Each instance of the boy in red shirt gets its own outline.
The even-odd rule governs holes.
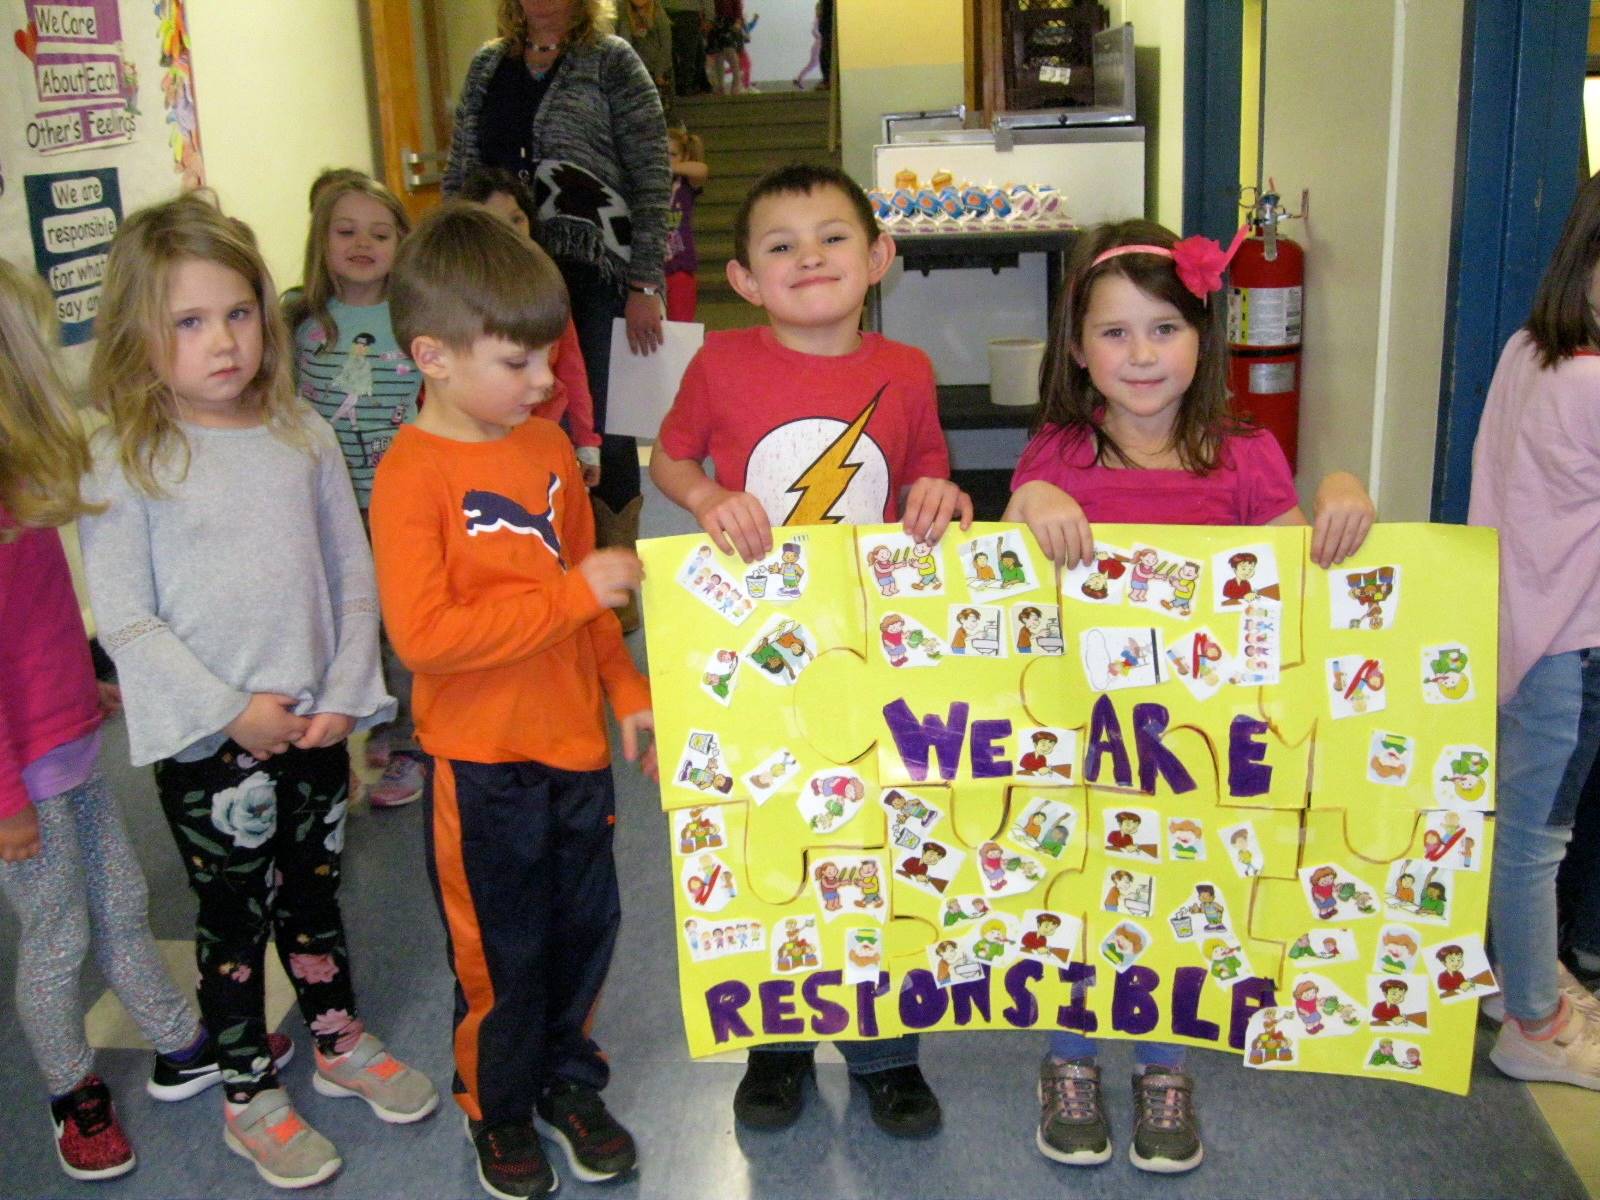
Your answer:
[[[466,1112],[483,1185],[495,1196],[541,1195],[557,1186],[534,1125],[559,1142],[579,1180],[608,1179],[635,1167],[636,1146],[599,1097],[610,1069],[584,1027],[611,960],[621,911],[612,848],[615,802],[603,702],[618,716],[626,758],[637,759],[640,735],[653,727],[648,686],[628,655],[615,614],[642,579],[639,559],[627,549],[594,550],[593,517],[573,449],[557,424],[531,416],[552,388],[549,350],[568,318],[565,288],[551,259],[482,207],[458,202],[429,213],[398,253],[389,286],[395,332],[427,380],[428,401],[415,424],[401,427],[375,479],[371,515],[381,606],[396,651],[415,674],[413,702],[419,740],[430,756],[423,799],[429,876],[447,929],[456,996],[454,1047],[457,1101]],[[641,756],[645,774],[655,776],[654,747]]]
[[[835,168],[797,164],[769,173],[755,184],[735,218],[735,259],[727,264],[729,282],[743,298],[767,310],[770,326],[710,334],[688,369],[652,453],[650,475],[664,495],[690,512],[720,549],[752,562],[773,550],[772,525],[903,522],[907,532],[921,542],[935,543],[955,516],[965,529],[973,519],[971,501],[949,478],[949,457],[939,423],[933,370],[924,352],[859,329],[867,291],[884,276],[894,258],[894,241],[877,229],[870,202],[857,184]],[[876,1041],[838,1043],[853,1079],[865,1086],[874,1123],[892,1135],[928,1134],[940,1124],[940,1105],[917,1067],[917,1038],[909,1035]],[[793,1123],[803,1110],[803,1080],[813,1070],[813,1044],[789,1043],[753,1048],[734,1100],[735,1117],[749,1127],[779,1130]],[[715,479],[701,466],[710,456]]]

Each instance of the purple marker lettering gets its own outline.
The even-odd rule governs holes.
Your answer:
[[[1097,969],[1090,963],[1069,963],[1065,968],[1058,968],[1059,979],[1071,985],[1071,996],[1069,1004],[1057,1007],[1056,1022],[1060,1028],[1074,1030],[1085,1034],[1095,1032],[1098,1027],[1098,1017],[1086,1006],[1087,989],[1095,984]]]
[[[941,779],[952,780],[958,769],[962,743],[965,737],[969,705],[963,702],[951,702],[947,719],[941,720],[936,714],[928,714],[919,722],[904,699],[898,699],[885,706],[882,711],[905,767],[912,780],[920,782],[927,778],[930,761],[930,749],[939,759]]]
[[[918,968],[911,971],[905,976],[899,996],[899,1012],[902,1023],[909,1029],[918,1030],[931,1027],[943,1018],[950,1002],[945,990],[939,987],[931,972]]]
[[[763,1032],[767,1034],[798,1035],[804,1032],[805,1024],[803,1020],[794,1015],[794,982],[788,978],[761,982],[758,986],[761,1008]]]
[[[1276,1001],[1274,981],[1261,977],[1250,977],[1239,981],[1232,987],[1232,1008],[1228,1044],[1232,1049],[1241,1050],[1245,1047],[1247,1027],[1252,1014],[1258,1009],[1275,1006]]]
[[[1180,760],[1161,740],[1171,718],[1165,706],[1155,703],[1141,703],[1134,706],[1133,717],[1139,766],[1140,789],[1147,794],[1155,794],[1157,773],[1164,779],[1174,794],[1181,794],[1194,790],[1197,785]]]
[[[812,1031],[820,1035],[835,1035],[845,1030],[849,1022],[849,1012],[844,1006],[819,995],[821,988],[837,986],[842,983],[842,972],[838,970],[812,972],[805,980],[802,986],[802,997],[815,1013],[810,1022]]]
[[[1109,697],[1103,695],[1096,700],[1092,713],[1088,747],[1085,758],[1085,778],[1091,784],[1098,781],[1102,755],[1111,754],[1114,780],[1119,787],[1131,787],[1133,780],[1132,770],[1114,707]]]
[[[1043,978],[1044,965],[1036,960],[1026,959],[1014,963],[1007,971],[1004,977],[1004,986],[1013,1003],[1002,1010],[1002,1017],[1015,1028],[1032,1028],[1039,1020],[1039,1005],[1031,990],[1031,985]]]
[[[1150,1032],[1159,1023],[1160,1009],[1154,994],[1161,982],[1160,976],[1152,968],[1136,965],[1116,976],[1112,1004],[1112,1027],[1120,1032],[1136,1036]]]
[[[876,1017],[876,1000],[888,993],[889,977],[887,971],[881,971],[876,982],[863,981],[856,985],[857,1030],[862,1037],[869,1038],[878,1035],[878,1025]]]
[[[1177,969],[1173,984],[1171,1002],[1171,1027],[1174,1035],[1216,1041],[1220,1033],[1217,1023],[1197,1018],[1207,972],[1203,967],[1185,966]]]
[[[970,753],[972,774],[974,778],[990,778],[1010,776],[1014,773],[1012,761],[1000,757],[1005,748],[997,744],[1012,733],[1012,723],[1007,719],[977,720],[972,723]]]
[[[1270,726],[1264,721],[1242,714],[1235,716],[1230,726],[1228,787],[1231,797],[1251,797],[1266,794],[1271,786],[1272,768],[1263,763],[1268,749],[1266,744],[1253,739],[1269,732]]]
[[[715,1042],[719,1044],[726,1041],[731,1037],[754,1037],[754,1032],[744,1019],[740,1010],[751,1000],[750,989],[746,984],[737,980],[730,980],[712,986],[705,991],[707,1013]]]

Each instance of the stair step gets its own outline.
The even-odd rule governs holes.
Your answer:
[[[804,147],[827,144],[827,123],[804,122],[764,125],[714,127],[709,130],[696,124],[687,126],[691,131],[701,136],[705,142],[708,154],[720,151],[765,147]]]
[[[706,159],[712,170],[712,183],[720,177],[745,175],[752,178],[780,166],[799,161],[837,161],[837,155],[830,155],[822,146],[772,148],[767,146],[733,150],[719,151],[707,146]]]

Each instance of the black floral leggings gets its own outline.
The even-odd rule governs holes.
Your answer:
[[[240,1103],[277,1084],[266,1042],[263,969],[267,942],[272,939],[296,992],[301,1013],[325,1055],[348,1051],[360,1036],[341,915],[337,899],[347,803],[348,759],[345,743],[309,751],[293,749],[260,763],[230,740],[213,757],[193,762],[163,760],[154,766],[159,798],[199,905],[196,932],[199,1004],[204,1022],[214,1038],[229,1100]]]

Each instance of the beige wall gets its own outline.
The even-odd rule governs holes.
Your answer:
[[[188,6],[197,99],[208,183],[217,190],[226,210],[252,224],[280,288],[299,282],[307,222],[306,194],[313,177],[326,166],[347,166],[374,171],[376,138],[371,127],[360,0],[192,0]]]
[[[1171,229],[1181,231],[1182,213],[1184,44],[1184,5],[1170,0],[1112,0],[1107,5],[1112,26],[1133,22],[1136,53],[1136,85],[1139,119],[1146,127],[1146,215]]]
[[[1457,0],[1359,0],[1332,6],[1321,0],[1273,0],[1267,9],[1265,172],[1274,176],[1292,208],[1304,187],[1310,190],[1310,219],[1289,224],[1286,232],[1307,247],[1307,269],[1299,482],[1306,500],[1327,471],[1347,468],[1366,479],[1385,520],[1427,520],[1438,406],[1454,158],[1462,12]]]

